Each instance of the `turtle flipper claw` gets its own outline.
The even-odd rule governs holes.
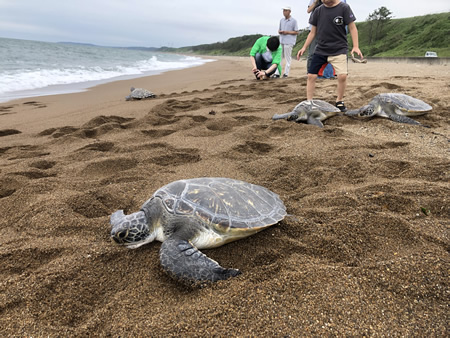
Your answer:
[[[241,271],[234,269],[224,269],[215,261],[209,258],[195,247],[188,241],[182,239],[170,238],[163,242],[160,251],[160,259],[162,267],[170,274],[177,279],[194,282],[201,281],[210,281],[214,282],[220,280],[224,280],[238,275]]]

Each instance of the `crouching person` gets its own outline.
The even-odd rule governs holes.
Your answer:
[[[280,44],[279,38],[276,36],[271,37],[267,36],[261,36],[254,44],[250,52],[250,57],[252,65],[252,71],[256,78],[262,80],[268,78],[275,73],[277,69],[281,74],[281,68],[282,48]]]

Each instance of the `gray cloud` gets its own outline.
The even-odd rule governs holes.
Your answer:
[[[48,41],[67,41],[82,42],[113,46],[151,46],[158,47],[165,45],[176,47],[224,41],[231,37],[257,33],[264,34],[276,34],[282,13],[281,7],[289,3],[278,1],[231,0],[218,3],[203,0],[183,1],[179,0],[161,1],[125,0],[81,0],[74,2],[47,0],[0,0],[0,35],[4,37]],[[419,0],[388,2],[375,0],[370,1],[348,0],[359,22],[364,21],[375,9],[384,6],[393,12],[393,16],[397,18],[422,15],[430,13],[445,12],[450,10],[449,0],[433,0],[427,1]],[[293,16],[297,19],[300,28],[307,27],[308,17],[306,9],[309,0],[304,0],[302,4],[298,1],[291,3]]]

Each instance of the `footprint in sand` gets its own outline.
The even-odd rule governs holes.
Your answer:
[[[66,202],[71,209],[75,212],[84,216],[88,218],[94,218],[106,216],[110,214],[111,210],[115,209],[118,204],[123,206],[129,204],[129,201],[118,201],[116,197],[111,194],[104,192],[94,191],[90,191],[70,198]]]
[[[159,138],[170,135],[176,132],[178,130],[166,129],[150,129],[148,130],[141,130],[141,132],[145,135],[150,137],[151,138]]]
[[[11,195],[21,187],[20,183],[14,179],[9,177],[10,178],[0,178],[0,199],[3,198],[7,197]]]
[[[8,160],[22,159],[38,157],[42,157],[51,154],[43,149],[42,150],[43,147],[31,145],[20,145],[22,146],[18,146],[5,148],[2,149],[6,149],[5,153],[9,156]]]
[[[391,142],[387,142],[380,144],[373,145],[367,146],[367,148],[372,149],[393,149],[407,146],[411,143],[407,142],[397,142],[393,141]]]
[[[32,106],[38,108],[43,108],[48,107],[44,104],[36,101],[27,101],[29,102],[24,102],[23,105]]]
[[[233,116],[233,120],[234,119],[238,121],[240,125],[254,123],[260,122],[261,121],[265,119],[252,115],[241,115],[239,116]]]
[[[0,137],[12,135],[18,134],[22,133],[18,130],[14,129],[2,129],[4,130],[0,130]]]
[[[42,249],[41,248],[20,248],[6,251],[0,255],[0,259],[2,262],[1,272],[11,274],[23,274],[24,272],[28,272],[36,270],[61,256],[63,249],[49,248]]]
[[[11,175],[18,175],[26,177],[33,180],[36,179],[46,178],[51,177],[55,177],[58,175],[55,173],[51,173],[36,169],[37,170],[24,171],[12,172]]]
[[[101,116],[103,115],[95,117],[80,127],[67,126],[59,128],[50,128],[43,131],[38,134],[40,136],[51,136],[54,138],[59,138],[68,135],[70,135],[82,138],[95,138],[99,136],[107,133],[112,130],[117,129],[125,129],[128,127],[126,123],[127,123],[135,119],[133,118],[126,118],[118,116]]]
[[[391,83],[386,82],[383,82],[375,84],[369,87],[372,89],[375,89],[380,90],[381,87],[383,87],[389,90],[398,89],[402,88],[401,86]]]
[[[133,158],[124,157],[119,158],[114,158],[97,161],[87,164],[85,168],[82,170],[82,174],[88,177],[95,176],[99,176],[101,177],[113,175],[119,172],[127,170],[134,168],[138,165],[138,161]]]
[[[83,147],[78,149],[77,151],[81,151],[85,150],[94,151],[107,152],[109,151],[114,147],[114,143],[105,141],[106,142],[98,142],[92,143]]]
[[[251,141],[248,141],[243,144],[234,147],[234,150],[239,152],[241,152],[239,153],[264,155],[272,151],[274,148],[273,146],[267,143]]]
[[[201,157],[198,149],[191,149],[187,148],[185,149],[177,149],[168,154],[164,154],[164,155],[153,157],[152,160],[153,163],[162,166],[174,166],[186,164],[191,163],[195,163],[201,161]]]
[[[239,122],[234,119],[230,118],[221,118],[219,119],[212,119],[208,121],[207,121],[205,125],[207,129],[212,131],[219,132],[228,131],[239,125]]]
[[[11,105],[7,106],[0,106],[0,115],[14,114],[12,113],[14,112],[9,112],[17,105]]]
[[[401,176],[405,174],[413,166],[412,163],[404,161],[396,160],[387,160],[382,162],[381,162],[377,170],[378,171],[380,176],[388,178],[392,178]]]
[[[53,168],[56,163],[55,161],[39,160],[38,161],[32,162],[30,165],[30,167],[37,168],[37,169],[46,170],[52,168]]]

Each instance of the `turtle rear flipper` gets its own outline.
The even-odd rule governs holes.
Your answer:
[[[224,280],[239,275],[241,271],[234,269],[227,269],[223,268],[215,261],[209,258],[195,247],[187,240],[177,238],[177,236],[172,236],[163,242],[160,251],[160,260],[163,268],[171,275],[178,279],[195,282],[196,281],[210,281],[214,282],[220,280]]]

